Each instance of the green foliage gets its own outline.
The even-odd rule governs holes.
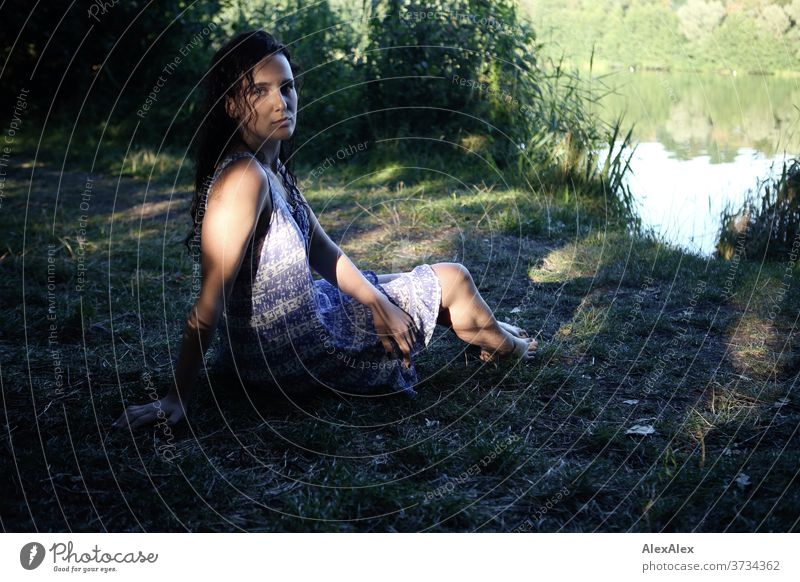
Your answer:
[[[605,66],[739,71],[763,73],[778,71],[796,71],[800,47],[800,0],[692,0],[670,3],[659,0],[574,0],[566,3],[561,0],[527,0],[522,4],[546,42],[547,51],[557,55],[563,52],[571,62],[586,63],[592,55]]]
[[[60,3],[42,3],[33,9],[26,3],[15,10],[13,6],[3,6],[4,30],[15,32],[2,39],[3,54],[8,60],[2,77],[4,86],[10,90],[3,93],[2,105],[7,106],[22,87],[30,91],[31,108],[40,115],[46,115],[57,124],[84,125],[97,122],[101,124],[93,136],[98,140],[106,125],[126,127],[125,137],[132,137],[135,125],[141,125],[136,136],[154,140],[162,137],[166,131],[182,130],[193,114],[191,92],[205,69],[211,43],[216,37],[214,21],[221,2],[214,0],[189,3],[182,0],[163,0],[156,9],[142,2],[118,2],[101,10],[98,3],[94,12],[87,10],[85,3],[77,3],[64,10]],[[141,117],[135,116],[160,78],[165,79],[154,103],[158,106]],[[162,69],[177,58],[181,63],[167,75]]]
[[[781,6],[775,5],[766,5],[758,15],[756,22],[762,30],[779,38],[790,28],[791,22],[789,17]]]
[[[476,133],[487,138],[493,159],[502,166],[517,155],[517,144],[525,139],[530,126],[525,109],[539,96],[540,72],[537,66],[538,45],[532,27],[518,19],[515,4],[508,0],[490,3],[484,0],[435,1],[420,7],[398,0],[380,0],[372,3],[368,31],[369,42],[366,54],[365,74],[370,85],[366,97],[370,133],[377,139],[413,135],[421,138],[442,139],[458,144]],[[425,147],[417,142],[413,147]]]
[[[326,0],[310,4],[296,0],[217,0],[190,3],[177,0],[157,4],[122,3],[107,8],[90,30],[96,42],[85,52],[77,51],[72,68],[60,61],[43,59],[35,79],[43,85],[31,92],[41,115],[51,106],[44,82],[66,67],[72,91],[57,103],[62,112],[55,124],[56,134],[78,137],[81,148],[71,148],[71,161],[144,175],[164,171],[163,157],[183,173],[182,159],[192,160],[199,86],[214,51],[230,36],[246,29],[265,28],[286,44],[297,67],[300,106],[294,152],[299,165],[317,166],[342,149],[357,143],[370,143],[369,162],[378,164],[410,159],[438,159],[446,152],[458,168],[465,155],[482,174],[541,189],[582,183],[588,191],[608,196],[607,186],[618,182],[601,177],[594,152],[608,145],[608,136],[619,135],[619,129],[603,125],[591,109],[598,97],[582,77],[561,64],[542,57],[542,46],[530,22],[521,17],[516,0],[435,0],[422,6],[403,0],[375,0],[357,5]],[[57,12],[44,11],[32,27],[37,31],[28,57],[12,49],[11,69],[18,73],[41,56],[47,44],[43,31],[56,25]],[[650,21],[669,17],[651,6],[630,7],[628,17],[642,40],[659,34]],[[68,39],[78,41],[86,27],[84,12],[67,13]],[[58,144],[46,153],[56,159],[67,157]],[[64,39],[58,35],[51,46],[64,46]],[[63,128],[77,126],[80,136]],[[155,155],[140,155],[145,149],[155,150]]]
[[[705,0],[690,0],[676,11],[679,21],[679,28],[682,34],[690,41],[696,41],[704,38],[714,30],[720,23],[725,15],[725,9],[722,3],[718,0],[706,2]]]

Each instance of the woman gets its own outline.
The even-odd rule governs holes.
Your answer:
[[[523,330],[496,320],[479,293],[467,269],[456,262],[416,266],[411,272],[377,275],[372,270],[359,270],[327,235],[299,190],[288,166],[292,137],[297,123],[298,101],[294,66],[287,48],[266,32],[258,30],[237,35],[215,54],[207,77],[192,215],[195,225],[186,242],[199,241],[202,272],[201,291],[185,325],[173,389],[159,401],[129,406],[112,426],[137,428],[164,418],[172,425],[184,418],[193,383],[215,331],[219,325],[222,346],[214,366],[237,377],[248,387],[299,393],[321,385],[373,395],[384,389],[416,397],[413,356],[429,343],[436,324],[447,326],[462,340],[481,347],[484,361],[499,355],[528,360],[537,344]],[[311,269],[323,277],[314,281]]]

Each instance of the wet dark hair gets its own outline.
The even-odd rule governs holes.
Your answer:
[[[263,30],[250,30],[237,35],[224,44],[211,59],[208,72],[203,80],[203,102],[199,112],[199,135],[195,168],[194,194],[190,208],[192,226],[184,242],[191,255],[194,245],[199,246],[199,233],[204,211],[205,199],[216,167],[231,144],[240,140],[237,121],[230,117],[226,109],[226,96],[231,98],[238,113],[243,112],[245,107],[249,107],[248,116],[255,112],[246,97],[254,86],[253,71],[255,65],[271,55],[283,54],[290,65],[298,94],[299,90],[301,67],[292,61],[288,48],[272,35]],[[292,152],[294,148],[294,137],[280,142],[278,172],[288,193],[295,193],[297,180],[292,170]]]

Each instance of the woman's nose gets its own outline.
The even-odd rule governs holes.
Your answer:
[[[285,111],[288,109],[288,105],[287,101],[283,95],[279,93],[278,98],[276,104],[275,103],[276,110],[281,111]]]

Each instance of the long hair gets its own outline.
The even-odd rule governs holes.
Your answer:
[[[203,103],[199,113],[199,135],[195,169],[194,193],[190,208],[192,226],[184,242],[191,255],[194,245],[199,245],[199,234],[207,194],[216,167],[231,144],[239,140],[239,123],[228,114],[225,104],[227,97],[231,98],[238,114],[249,108],[248,116],[255,113],[245,96],[253,87],[253,68],[263,59],[276,54],[283,54],[291,67],[298,95],[300,90],[300,65],[292,61],[288,48],[265,30],[252,30],[238,34],[223,45],[212,58],[208,71],[203,81]],[[293,163],[291,155],[294,148],[294,135],[290,139],[281,141],[278,158],[279,173],[288,192],[295,191],[297,181],[292,170]]]

